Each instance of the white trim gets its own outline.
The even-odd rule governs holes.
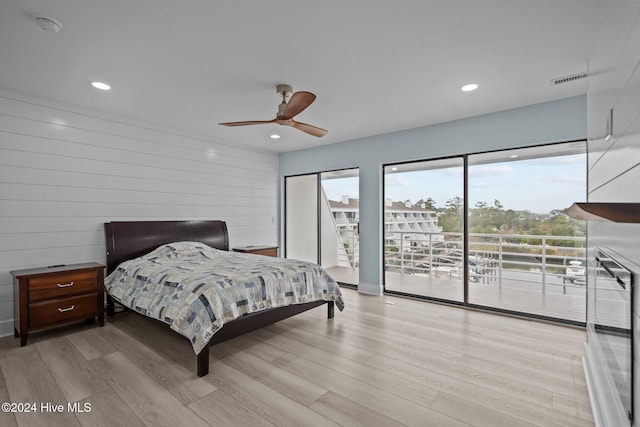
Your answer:
[[[593,387],[593,380],[587,366],[587,361],[585,357],[582,357],[582,363],[590,402],[590,406],[592,411],[592,415],[594,420],[595,427],[601,427],[601,415],[599,406],[597,404],[595,396],[595,391]],[[585,342],[585,352],[587,346]]]

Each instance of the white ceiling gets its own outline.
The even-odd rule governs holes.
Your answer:
[[[412,128],[586,93],[586,80],[551,87],[549,79],[585,71],[592,37],[592,2],[588,0],[321,0],[317,1],[295,0],[1,0],[0,5],[0,88],[202,135],[210,140],[283,152]],[[327,136],[320,139],[277,124],[229,128],[217,122],[274,119],[280,100],[274,89],[278,83],[291,84],[294,91],[307,90],[316,94],[318,99],[295,119],[327,129]],[[53,16],[64,25],[57,35],[36,27],[33,16]],[[109,82],[114,89],[108,93],[99,92],[87,84],[94,79]],[[481,85],[475,92],[463,93],[458,88],[471,81]],[[283,136],[279,141],[267,137],[276,130]]]

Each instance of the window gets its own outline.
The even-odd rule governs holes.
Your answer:
[[[385,291],[453,302],[580,324],[585,323],[585,239],[585,222],[572,220],[561,213],[562,209],[586,198],[586,142],[575,142],[467,155],[459,157],[389,165],[384,166],[385,216],[384,233]]]

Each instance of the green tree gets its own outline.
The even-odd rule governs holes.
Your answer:
[[[462,198],[456,196],[453,198],[448,200],[445,205],[447,207],[440,213],[439,220],[439,224],[444,232],[463,232],[463,210],[464,204]]]
[[[432,210],[436,210],[436,202],[430,197],[429,196],[426,200],[422,199],[418,200],[414,206],[420,207],[424,203],[426,209]]]

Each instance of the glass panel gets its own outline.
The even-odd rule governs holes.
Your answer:
[[[353,169],[320,173],[322,195],[321,200],[321,264],[337,282],[358,285],[359,279],[359,169]]]
[[[469,156],[468,181],[469,213],[469,303],[577,322],[585,322],[586,281],[585,222],[571,219],[559,212],[574,202],[584,201],[586,194],[586,148],[584,142],[570,143],[488,153]]]
[[[384,167],[384,189],[385,193],[384,224],[385,290],[460,302],[464,301],[463,280],[463,190],[464,183],[463,168],[464,162],[461,157],[420,162],[390,165]]]
[[[317,174],[299,176],[285,177],[285,230],[286,236],[285,257],[316,263],[318,263],[318,179]]]
[[[602,250],[597,248],[591,262],[593,268],[589,270],[589,308],[587,312],[587,338],[591,349],[589,355],[594,357],[602,368],[599,373],[609,384],[614,385],[618,396],[611,396],[611,402],[619,401],[623,408],[625,413],[632,414],[633,406],[632,390],[633,380],[632,358],[633,354],[632,327],[633,310],[632,306],[633,296],[633,273]]]

